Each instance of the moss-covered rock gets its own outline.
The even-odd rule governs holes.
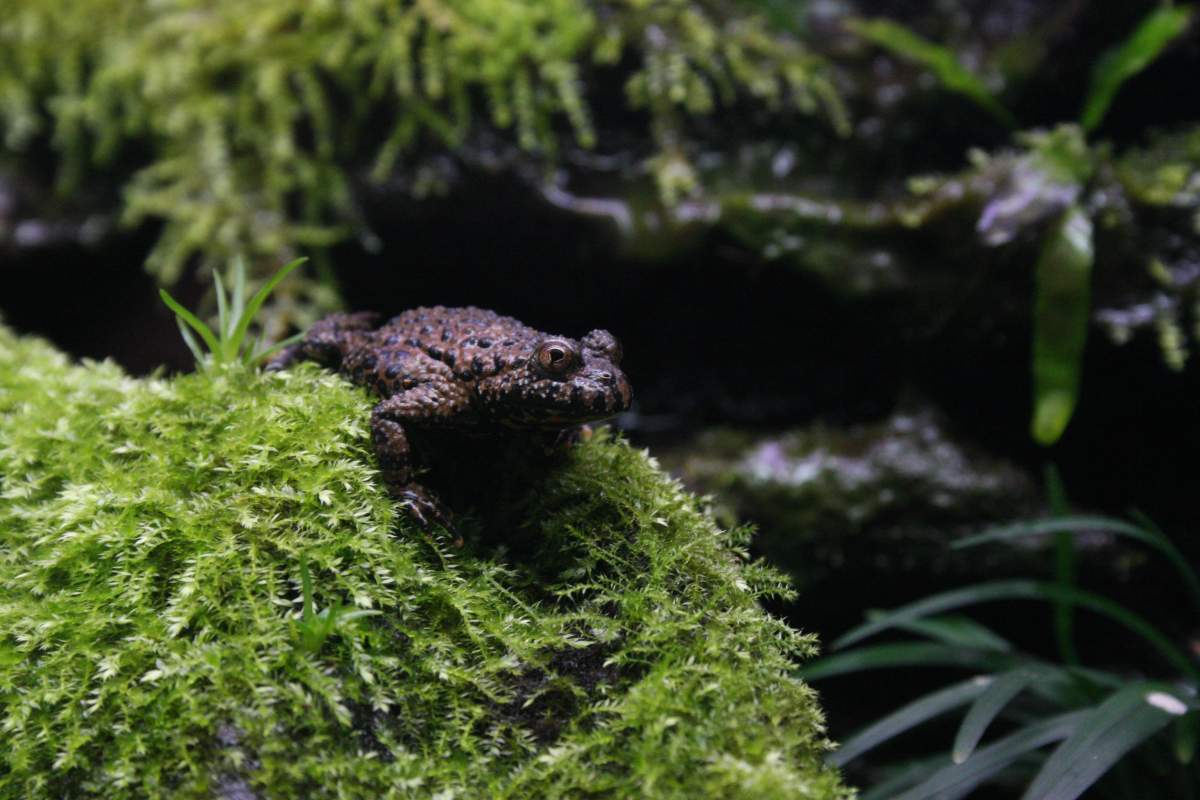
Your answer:
[[[253,6],[233,0],[204,4],[90,1],[86,4],[19,0],[6,9],[0,32],[0,151],[26,152],[39,142],[58,150],[61,183],[72,188],[95,163],[123,175],[128,220],[161,219],[167,224],[148,265],[167,283],[176,280],[190,255],[200,252],[220,264],[232,253],[247,252],[272,257],[288,247],[325,245],[361,226],[354,185],[366,174],[383,181],[397,169],[414,178],[434,155],[462,148],[469,138],[490,132],[540,160],[574,144],[588,149],[611,133],[612,122],[594,118],[597,106],[637,129],[638,153],[667,199],[695,188],[688,142],[692,120],[739,103],[770,109],[828,110],[843,130],[847,126],[823,63],[792,37],[772,30],[751,8],[729,0],[547,0],[472,0],[468,2],[366,0],[338,3],[274,0]],[[426,192],[435,179],[414,179],[414,192]]]
[[[841,798],[852,794],[821,761],[827,744],[814,694],[790,672],[815,643],[760,610],[757,598],[788,592],[777,573],[743,558],[744,532],[725,532],[649,458],[606,435],[583,444],[521,499],[528,522],[501,536],[471,536],[462,550],[409,528],[376,482],[366,421],[371,400],[335,376],[307,367],[272,377],[234,368],[175,378],[130,379],[109,363],[74,366],[48,345],[0,330],[0,717],[6,742],[0,766],[0,797],[433,797],[585,796]],[[304,574],[311,574],[314,605],[341,619],[327,636],[316,635],[302,608]],[[355,619],[344,607],[380,612]]]
[[[718,509],[761,526],[754,545],[774,564],[790,570],[810,599],[813,587],[821,597],[829,582],[844,584],[852,573],[863,581],[850,591],[860,594],[874,579],[865,576],[917,579],[923,582],[986,575],[998,565],[1014,566],[1040,556],[1027,548],[1001,548],[967,553],[949,550],[949,543],[960,534],[997,522],[1035,513],[1041,508],[1038,493],[1030,478],[1013,464],[980,451],[955,437],[939,414],[928,407],[912,405],[881,421],[844,428],[818,424],[766,435],[737,429],[712,429],[678,450],[664,454],[664,460],[691,488],[716,494]]]

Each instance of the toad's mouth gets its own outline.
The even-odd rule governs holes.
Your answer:
[[[499,421],[507,427],[537,429],[553,429],[574,426],[609,418],[619,413],[622,409],[606,403],[604,409],[585,408],[557,409],[552,412],[546,409],[531,408],[515,414],[511,413]]]

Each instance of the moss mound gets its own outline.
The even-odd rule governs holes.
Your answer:
[[[171,379],[132,380],[110,364],[73,365],[46,344],[0,331],[0,704],[7,753],[0,763],[0,797],[462,797],[496,796],[847,797],[850,793],[820,761],[827,744],[812,691],[789,675],[796,657],[811,653],[813,642],[760,611],[756,598],[786,591],[777,574],[743,559],[741,532],[725,533],[645,455],[603,435],[573,450],[566,465],[528,493],[528,526],[511,534],[526,550],[476,538],[458,551],[408,528],[375,482],[366,421],[371,400],[337,377],[308,368],[269,377],[234,369]],[[368,608],[380,614],[343,620],[327,638],[304,635],[301,560],[311,575],[314,605]]]

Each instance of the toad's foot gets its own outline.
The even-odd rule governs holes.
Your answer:
[[[426,488],[417,483],[411,482],[406,484],[390,485],[389,493],[403,504],[405,512],[427,536],[431,528],[439,526],[451,534],[453,547],[462,547],[463,541],[454,524],[452,515],[442,502]]]
[[[451,516],[443,504],[427,490],[415,483],[409,483],[392,490],[391,495],[402,503],[406,511],[422,529],[428,529],[434,525],[439,525],[448,529],[452,528]]]

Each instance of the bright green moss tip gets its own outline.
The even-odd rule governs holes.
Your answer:
[[[814,644],[760,610],[756,598],[786,590],[776,574],[743,558],[741,532],[725,533],[650,458],[604,435],[574,449],[567,464],[531,493],[526,548],[440,547],[400,520],[376,480],[366,422],[371,400],[337,377],[308,367],[268,378],[239,367],[171,379],[131,379],[109,364],[75,366],[43,342],[17,338],[0,327],[0,717],[5,745],[0,767],[0,797],[262,797],[651,797],[844,798],[852,794],[821,761],[827,745],[813,692],[789,673]],[[381,614],[349,621],[313,652],[298,641],[302,555],[312,575],[315,604],[377,609]]]

